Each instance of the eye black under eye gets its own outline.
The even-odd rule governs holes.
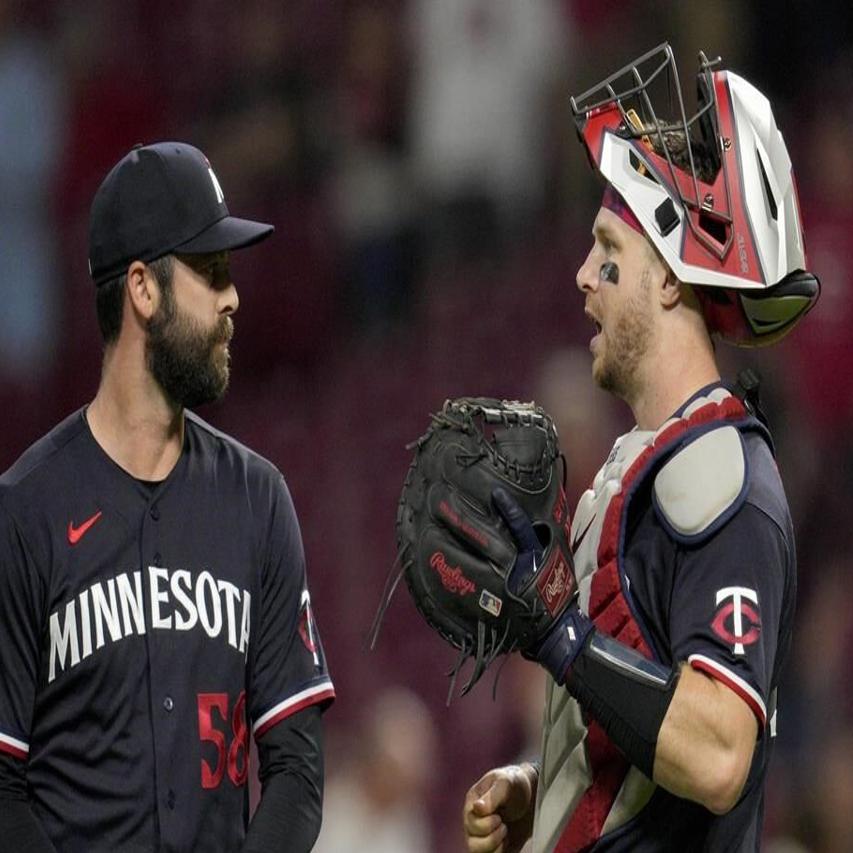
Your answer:
[[[619,278],[619,269],[618,265],[611,261],[609,261],[602,264],[600,268],[599,275],[600,280],[615,284],[618,284]]]

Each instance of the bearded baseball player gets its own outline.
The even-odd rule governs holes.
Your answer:
[[[752,375],[730,391],[720,380],[713,337],[746,346],[769,344],[784,336],[817,299],[820,284],[807,268],[792,164],[767,99],[748,82],[700,54],[698,110],[686,114],[672,50],[664,43],[571,101],[581,137],[592,165],[605,181],[604,197],[592,228],[593,245],[576,276],[585,312],[595,329],[590,345],[594,380],[630,405],[637,425],[618,440],[577,507],[570,532],[577,595],[545,635],[521,650],[550,673],[540,762],[491,770],[469,790],[463,807],[464,830],[469,853],[518,851],[532,834],[534,853],[581,851],[715,851],[755,851],[760,847],[764,785],[779,713],[777,689],[789,651],[796,590],[795,550],[791,521],[766,422],[759,409]],[[526,515],[502,500],[501,508],[525,566],[538,545]]]
[[[186,143],[166,142],[133,148],[109,173],[96,193],[91,210],[89,257],[105,353],[97,396],[28,449],[0,481],[0,849],[20,851],[308,851],[320,828],[323,780],[321,713],[334,696],[311,606],[299,527],[284,478],[274,466],[188,410],[223,396],[229,379],[229,345],[239,298],[229,272],[229,253],[269,237],[271,226],[230,216],[218,180],[203,153]],[[258,745],[263,797],[247,831],[249,734]]]

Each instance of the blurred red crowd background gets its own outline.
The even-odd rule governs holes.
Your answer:
[[[824,3],[819,17],[804,0],[787,2],[785,19],[770,0],[713,3],[591,0],[193,0],[178,4],[155,0],[0,0],[0,409],[0,466],[5,469],[30,442],[95,394],[101,354],[86,258],[88,206],[102,176],[134,143],[177,138],[202,147],[216,170],[232,212],[276,223],[274,238],[232,260],[240,297],[228,398],[201,414],[275,462],[286,475],[301,521],[315,606],[339,699],[327,715],[327,814],[318,849],[449,853],[461,847],[461,807],[465,789],[491,766],[535,753],[543,683],[531,664],[510,660],[492,697],[488,683],[446,708],[446,678],[455,654],[429,632],[401,590],[388,612],[376,650],[367,652],[364,641],[395,555],[394,517],[409,454],[405,449],[446,397],[471,394],[535,400],[555,413],[570,468],[570,498],[575,501],[630,415],[592,386],[586,345],[590,335],[573,277],[586,252],[600,190],[576,141],[567,97],[666,39],[674,45],[685,88],[692,89],[698,50],[717,55],[770,96],[797,170],[810,263],[823,282],[822,301],[788,340],[767,352],[719,351],[729,376],[745,365],[758,368],[799,539],[800,595],[794,656],[780,697],[779,734],[767,800],[766,849],[826,853],[853,850],[853,690],[847,651],[852,640],[853,424],[853,278],[846,258],[853,225],[853,51],[848,10],[841,3]]]

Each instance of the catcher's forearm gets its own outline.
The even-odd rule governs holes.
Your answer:
[[[723,683],[688,665],[682,665],[677,689],[660,730],[655,756],[654,780],[673,794],[698,802],[716,814],[725,814],[738,802],[748,777],[755,751],[759,725],[754,712],[735,691]]]
[[[593,716],[625,754],[629,761],[651,779],[653,775],[655,755],[659,732],[675,691],[679,675],[679,669],[668,669],[650,660],[610,637],[595,630],[590,620],[574,604],[568,609],[535,656],[559,683],[564,684],[585,710]]]
[[[728,687],[684,666],[668,669],[593,628],[587,617],[573,604],[560,620],[559,627],[548,636],[551,645],[547,658],[536,657],[600,725],[636,768],[674,794],[698,802],[716,814],[724,814],[737,803],[748,775],[758,727],[751,709]],[[583,637],[579,642],[571,642],[571,635]]]

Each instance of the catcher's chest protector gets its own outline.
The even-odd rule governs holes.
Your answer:
[[[746,493],[743,447],[736,430],[760,428],[738,399],[721,387],[695,400],[685,410],[683,416],[670,419],[657,431],[634,430],[619,438],[591,486],[580,499],[572,526],[572,546],[582,609],[589,614],[597,628],[651,658],[655,658],[631,603],[624,567],[625,530],[630,502],[648,476],[655,475],[654,496],[658,518],[677,541],[696,542],[711,534],[738,509]],[[533,853],[571,853],[585,849],[603,835],[625,824],[646,805],[656,786],[634,767],[631,767],[595,721],[585,722],[579,705],[566,690],[549,681],[543,726],[542,767],[537,796]],[[714,487],[697,489],[695,472],[710,458],[715,467]]]

